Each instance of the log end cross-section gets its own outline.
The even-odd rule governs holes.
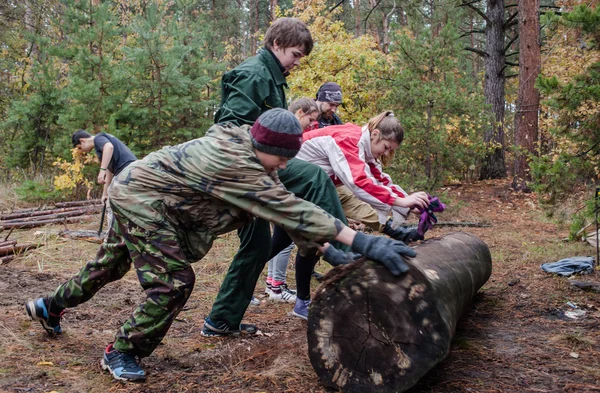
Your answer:
[[[473,296],[491,275],[491,258],[487,246],[475,236],[464,233],[455,233],[440,239],[429,240],[416,248],[417,256],[409,261],[410,271],[399,277],[392,276],[383,265],[370,261],[359,262],[332,270],[318,289],[310,310],[308,324],[309,356],[314,369],[325,385],[347,392],[401,392],[411,387],[429,370],[447,355],[458,319],[469,304]]]

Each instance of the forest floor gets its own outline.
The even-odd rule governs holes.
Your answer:
[[[120,281],[107,285],[92,300],[64,314],[62,325],[64,333],[56,338],[48,337],[39,324],[29,321],[24,310],[24,302],[50,292],[80,269],[83,264],[94,256],[97,244],[57,237],[58,226],[12,232],[12,239],[45,242],[43,246],[0,267],[0,392],[331,392],[320,384],[307,355],[306,322],[290,315],[292,304],[269,303],[264,293],[264,280],[260,280],[254,293],[261,301],[260,306],[250,306],[244,321],[258,324],[261,332],[254,336],[206,338],[200,334],[204,318],[208,313],[230,261],[237,248],[237,236],[230,234],[219,239],[204,260],[193,265],[198,279],[192,296],[158,349],[141,363],[149,376],[144,383],[124,383],[116,381],[101,369],[100,360],[104,347],[112,341],[116,330],[144,296],[133,270]],[[437,217],[443,222],[468,222],[490,224],[486,227],[435,227],[425,236],[436,237],[459,230],[475,234],[488,244],[493,258],[493,274],[476,297],[470,309],[460,321],[448,356],[411,389],[409,393],[490,392],[600,392],[600,295],[573,289],[565,279],[542,272],[539,264],[577,255],[595,255],[595,248],[583,242],[567,242],[568,227],[549,219],[537,203],[534,194],[511,193],[508,181],[485,181],[444,188],[437,193],[449,208]],[[570,205],[554,215],[566,217],[583,204],[582,198],[571,198]],[[69,224],[70,229],[96,229],[100,216],[96,220],[82,224]],[[570,319],[572,309],[568,302],[576,304],[586,315]],[[329,266],[321,261],[316,270],[327,272]],[[600,281],[598,274],[579,279]],[[288,282],[294,283],[291,263]]]

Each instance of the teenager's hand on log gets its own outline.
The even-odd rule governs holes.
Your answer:
[[[344,265],[353,262],[357,259],[361,258],[362,255],[355,253],[350,252],[348,253],[341,251],[337,249],[330,244],[324,252],[323,256],[324,260],[328,262],[330,265],[335,266]]]
[[[392,228],[390,224],[392,220],[390,219],[385,225],[383,232],[385,234],[396,240],[403,241],[401,242],[408,243],[413,242],[418,240],[422,240],[425,238],[419,234],[417,228],[407,227],[400,226],[396,228]]]
[[[379,236],[369,235],[359,232],[357,232],[351,247],[353,251],[357,252],[371,260],[382,263],[392,274],[397,276],[408,271],[409,268],[404,261],[402,257],[412,257],[416,256],[416,252],[401,241]]]

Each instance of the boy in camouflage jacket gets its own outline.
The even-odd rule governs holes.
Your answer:
[[[51,295],[26,303],[26,310],[32,320],[38,320],[50,334],[61,333],[60,316],[64,310],[90,300],[105,284],[122,278],[130,268],[132,262],[146,297],[116,334],[115,341],[106,348],[101,363],[103,368],[110,371],[116,379],[134,381],[147,377],[136,359],[150,355],[162,340],[173,321],[184,306],[194,286],[195,275],[190,264],[205,256],[217,236],[238,228],[256,217],[269,221],[285,229],[299,246],[314,247],[334,239],[351,246],[352,250],[386,265],[393,274],[402,274],[407,268],[400,255],[415,256],[414,251],[399,241],[357,233],[313,204],[296,197],[279,182],[276,170],[285,167],[287,160],[295,155],[300,148],[302,131],[297,119],[287,110],[275,109],[262,114],[253,126],[215,125],[208,130],[206,136],[174,147],[166,147],[128,166],[114,181],[109,190],[110,202],[115,214],[112,225],[94,260],[87,263],[78,274],[60,286]]]

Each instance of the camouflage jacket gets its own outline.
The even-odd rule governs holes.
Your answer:
[[[300,246],[311,247],[329,240],[333,240],[342,228],[342,223],[311,203],[296,197],[281,184],[276,172],[268,174],[258,160],[252,146],[248,126],[238,127],[230,123],[213,125],[207,132],[206,136],[172,147],[166,147],[131,164],[115,178],[109,190],[109,200],[117,215],[126,218],[144,230],[145,234],[157,233],[177,236],[182,250],[191,262],[200,259],[208,252],[214,239],[219,235],[244,226],[253,216],[262,218],[280,226],[287,231]]]

